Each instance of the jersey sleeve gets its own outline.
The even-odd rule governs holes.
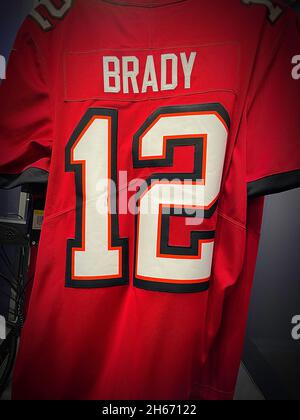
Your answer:
[[[295,12],[286,10],[286,15],[274,24],[267,23],[263,36],[261,47],[258,53],[247,108],[247,180],[249,196],[260,196],[275,193],[295,188],[300,186],[300,81],[293,77],[295,70],[295,56],[300,55],[300,39],[299,20]]]
[[[50,163],[53,134],[50,99],[44,71],[45,65],[40,57],[38,48],[28,28],[28,22],[25,22],[18,35],[9,59],[7,71],[7,77],[0,86],[0,188],[12,188],[17,186],[38,184],[47,182]]]

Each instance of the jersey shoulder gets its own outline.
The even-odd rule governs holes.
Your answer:
[[[291,20],[295,20],[299,21],[299,15],[293,6],[297,2],[277,0],[238,0],[243,9],[245,9],[249,19],[254,19],[264,13],[265,21],[268,22],[270,27],[275,27],[282,25]]]
[[[54,46],[62,33],[64,36],[68,36],[68,31],[71,26],[75,27],[82,18],[82,11],[89,11],[90,15],[92,13],[90,5],[95,0],[35,0],[32,8],[18,31],[15,43],[15,48],[23,44],[25,39],[25,41],[34,43],[40,50],[47,51],[48,46]]]
[[[55,29],[59,22],[65,19],[67,15],[74,6],[76,2],[75,0],[62,0],[58,6],[58,3],[52,0],[37,0],[32,10],[29,14],[28,18],[32,20],[44,31],[51,31]]]

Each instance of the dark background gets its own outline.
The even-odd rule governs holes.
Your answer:
[[[296,315],[300,315],[300,213],[300,189],[266,198],[262,236],[252,296],[245,347],[244,362],[251,375],[260,388],[267,399],[300,399],[300,341],[294,341],[291,334],[292,328],[292,318]],[[17,30],[34,1],[30,0],[1,0],[0,7],[0,54],[7,57],[11,48]],[[8,200],[6,194],[0,190],[0,204]],[[16,194],[11,194],[9,201],[16,202]],[[291,2],[294,6],[300,10],[299,2]],[[0,313],[4,309],[0,306]],[[300,53],[300,49],[294,53]]]

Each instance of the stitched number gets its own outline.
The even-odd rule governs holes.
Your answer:
[[[52,30],[54,26],[47,17],[43,14],[42,8],[45,8],[47,13],[54,19],[62,19],[68,12],[72,5],[72,0],[62,0],[62,5],[59,7],[52,2],[54,1],[48,0],[41,0],[36,2],[36,6],[30,14],[30,15],[40,26],[43,30],[47,31]]]
[[[135,137],[133,155],[135,168],[173,167],[173,153],[175,147],[195,146],[194,174],[155,174],[148,179],[142,188],[138,202],[139,211],[136,222],[136,252],[134,285],[145,289],[169,292],[191,292],[207,290],[211,271],[215,231],[191,232],[191,247],[179,247],[169,246],[170,217],[197,217],[211,218],[215,211],[220,189],[228,134],[229,118],[224,108],[218,104],[163,108],[151,116]]]
[[[274,23],[279,19],[283,12],[283,10],[280,6],[276,5],[270,0],[242,0],[242,4],[243,3],[247,5],[252,5],[252,4],[265,6],[268,10],[268,18],[271,23]]]
[[[136,197],[138,211],[136,216],[134,286],[149,290],[182,293],[208,290],[211,271],[215,231],[191,231],[190,247],[170,246],[171,217],[198,218],[211,218],[215,212],[219,195],[224,163],[230,120],[226,110],[219,104],[185,106],[162,108],[150,116],[133,138],[133,162],[134,168],[157,168],[167,167],[171,169],[174,165],[173,158],[175,148],[191,146],[194,148],[194,169],[192,173],[167,174],[154,173],[148,178],[142,186]],[[66,171],[75,172],[77,201],[76,206],[76,230],[75,239],[68,239],[67,254],[66,287],[94,288],[124,285],[129,283],[128,260],[128,240],[119,238],[117,182],[117,134],[118,114],[114,109],[89,109],[71,137],[66,150]]]
[[[71,172],[75,172],[76,176],[77,213],[76,218],[76,240],[68,240],[67,255],[67,275],[66,280],[67,286],[92,288],[93,287],[106,287],[124,284],[128,283],[128,272],[127,241],[118,239],[118,217],[117,212],[118,206],[116,194],[112,190],[117,179],[117,114],[115,110],[99,109],[90,109],[86,114],[75,131],[67,147],[66,160],[66,169]]]

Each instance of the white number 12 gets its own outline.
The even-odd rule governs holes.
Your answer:
[[[190,247],[169,246],[170,224],[170,217],[196,217],[200,211],[204,218],[211,218],[216,210],[221,185],[230,121],[226,110],[219,104],[196,105],[162,108],[150,116],[133,138],[133,165],[136,170],[144,168],[173,168],[174,148],[190,146],[194,146],[194,172],[189,174],[153,173],[145,182],[137,196],[138,213],[136,217],[134,276],[133,283],[136,287],[163,292],[194,292],[207,290],[211,273],[215,231],[192,231]],[[124,285],[129,283],[128,240],[119,238],[118,214],[112,210],[118,208],[117,197],[112,196],[111,181],[117,183],[117,132],[118,116],[116,110],[95,108],[88,111],[73,134],[66,151],[66,170],[76,174],[77,213],[76,218],[76,239],[68,240],[66,280],[67,287],[81,287],[85,288]],[[104,203],[101,212],[97,211],[96,202]],[[179,206],[183,210],[182,214],[175,213]],[[101,180],[101,189],[96,190]]]

